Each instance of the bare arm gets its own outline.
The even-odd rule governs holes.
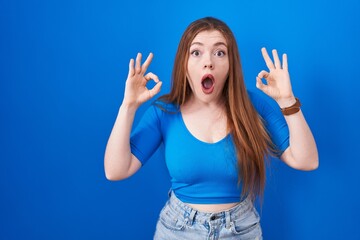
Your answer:
[[[317,168],[319,163],[318,160],[318,154],[316,144],[314,138],[301,110],[293,115],[284,116],[289,128],[290,138],[290,145],[281,156],[282,160],[291,167],[301,170],[313,170]],[[292,91],[288,69],[287,56],[285,53],[283,56],[283,63],[282,66],[276,50],[272,50],[274,63],[270,58],[265,48],[263,48],[262,53],[267,66],[269,68],[269,72],[263,70],[258,74],[257,79],[256,86],[265,93],[274,99],[278,103],[280,108],[288,107],[294,104],[296,100]],[[261,78],[266,78],[267,84],[262,83]]]
[[[136,64],[132,58],[129,64],[129,73],[126,82],[125,92],[123,102],[120,108],[106,147],[104,161],[105,173],[108,180],[120,180],[128,177],[134,174],[141,166],[140,161],[131,153],[130,144],[130,135],[136,111],[141,104],[151,98],[160,91],[161,83],[156,75],[151,73],[144,75],[152,59],[153,55],[150,53],[143,65],[141,65],[141,54],[139,53],[136,59]],[[146,82],[152,79],[157,83],[152,89],[147,89],[146,84]]]
[[[281,159],[287,164],[291,167],[301,170],[315,170],[318,166],[318,154],[316,144],[314,138],[310,129],[305,119],[301,110],[294,114],[285,117],[287,123],[289,128],[290,136],[290,147],[282,154]]]
[[[136,157],[131,154],[130,147],[130,134],[136,110],[134,107],[132,107],[121,105],[118,115],[111,133],[106,147],[105,156],[104,160],[105,172],[107,179],[112,180],[120,180],[128,177],[132,175],[141,167],[141,163]]]

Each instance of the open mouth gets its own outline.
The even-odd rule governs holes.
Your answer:
[[[205,74],[207,75],[204,75],[201,81],[202,89],[205,94],[209,94],[213,92],[215,83],[214,77],[210,74]]]

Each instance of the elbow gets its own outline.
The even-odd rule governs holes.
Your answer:
[[[319,161],[317,157],[316,159],[317,160],[313,163],[312,168],[311,170],[315,170],[318,169],[319,165]]]
[[[120,172],[117,172],[113,170],[106,170],[106,167],[105,169],[105,176],[107,180],[112,181],[118,181],[123,180],[129,177],[128,174],[124,174]]]
[[[298,168],[299,170],[308,171],[313,171],[317,169],[318,169],[319,166],[319,162],[317,154],[316,156],[310,158],[308,162],[304,165]]]
[[[104,165],[105,175],[108,180],[113,181],[117,181],[126,179],[133,175],[134,173],[138,171],[141,166],[141,165],[140,161],[131,158],[127,161],[122,161],[117,157],[118,158],[114,158],[107,156],[105,156],[104,161]]]
[[[319,165],[318,161],[317,163],[313,163],[303,167],[304,168],[300,168],[299,170],[308,171],[313,171],[317,169],[318,169]]]
[[[316,152],[311,159],[310,163],[311,161],[311,164],[309,166],[309,171],[315,170],[318,169],[319,165],[319,160],[318,153]]]
[[[309,171],[311,171],[315,170],[319,168],[319,159],[317,158],[312,164]]]
[[[129,177],[128,173],[119,169],[114,166],[113,166],[106,164],[105,163],[104,168],[105,176],[107,180],[112,181],[118,181],[123,180]],[[106,163],[106,160],[105,161]]]
[[[281,157],[282,160],[289,166],[294,169],[298,170],[307,171],[311,171],[316,170],[319,166],[319,160],[317,151],[315,151],[306,155],[294,155],[290,148],[289,150],[285,151]]]

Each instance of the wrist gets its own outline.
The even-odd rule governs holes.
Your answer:
[[[295,104],[296,103],[296,99],[295,96],[292,96],[290,97],[278,99],[276,101],[279,106],[281,109],[289,107]]]
[[[121,110],[128,112],[136,112],[139,106],[139,105],[135,103],[131,103],[124,101],[123,102],[120,107],[120,111]]]
[[[300,111],[301,104],[298,98],[295,98],[295,103],[287,107],[281,108],[281,110],[282,114],[286,116],[294,114]]]

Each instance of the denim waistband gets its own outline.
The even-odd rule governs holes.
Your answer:
[[[230,227],[230,223],[236,218],[238,218],[246,212],[253,208],[253,204],[251,200],[247,198],[233,207],[229,209],[223,211],[211,213],[212,212],[205,212],[199,211],[191,207],[187,204],[178,199],[173,191],[169,191],[169,199],[168,203],[171,209],[179,214],[183,215],[188,223],[191,224],[194,222],[204,223],[208,222],[209,223],[213,222],[214,224],[219,223],[225,223],[226,227]]]

